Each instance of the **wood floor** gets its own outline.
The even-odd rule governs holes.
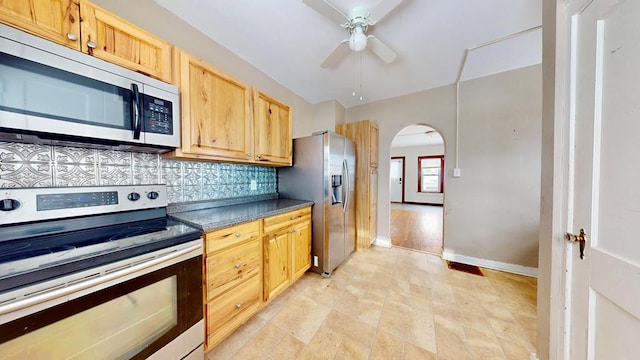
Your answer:
[[[394,205],[391,209],[391,225],[390,234],[392,245],[426,252],[440,255],[442,251],[442,227],[443,223],[442,212],[442,207],[428,206],[430,207],[410,206]]]

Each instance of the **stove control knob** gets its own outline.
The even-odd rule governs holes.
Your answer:
[[[128,194],[127,198],[131,201],[136,201],[140,199],[140,194],[136,192],[132,192]]]
[[[154,191],[150,191],[152,192],[147,193],[147,198],[152,199],[150,200],[154,200],[158,198],[159,197],[159,193]]]
[[[20,207],[21,205],[20,201],[13,199],[3,199],[1,200],[0,201],[0,211],[11,211],[16,209]]]

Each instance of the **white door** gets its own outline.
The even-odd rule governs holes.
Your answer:
[[[403,202],[403,187],[404,159],[402,158],[395,158],[391,159],[390,168],[390,202]]]
[[[571,19],[570,100],[569,159],[570,163],[568,197],[567,231],[576,235],[583,228],[587,239],[584,259],[580,259],[578,242],[568,246],[567,260],[568,278],[568,311],[565,359],[640,359],[640,235],[638,231],[640,218],[640,0],[581,0],[569,5],[588,4],[580,9],[576,8]]]

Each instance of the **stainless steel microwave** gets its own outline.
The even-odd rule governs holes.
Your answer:
[[[0,23],[0,140],[41,143],[101,147],[123,150],[163,152],[180,146],[180,124],[179,93],[177,87],[121,67],[7,26]]]

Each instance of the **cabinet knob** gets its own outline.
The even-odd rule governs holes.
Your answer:
[[[71,33],[67,33],[66,35],[69,40],[73,41],[77,41],[77,36],[75,34]]]
[[[243,306],[241,305],[243,304],[239,303],[237,305],[236,303],[236,308],[239,309]]]
[[[236,263],[238,264],[235,264],[235,268],[240,269],[241,268],[241,264],[240,263]]]
[[[251,157],[252,155],[252,153],[247,153],[247,157]]]
[[[94,49],[98,46],[97,45],[96,43],[92,41],[88,41],[87,44],[88,47],[92,49]]]
[[[259,160],[261,158],[261,154],[258,154],[257,157]]]
[[[241,232],[240,234],[239,232],[235,234],[235,237],[239,238],[241,236]]]

